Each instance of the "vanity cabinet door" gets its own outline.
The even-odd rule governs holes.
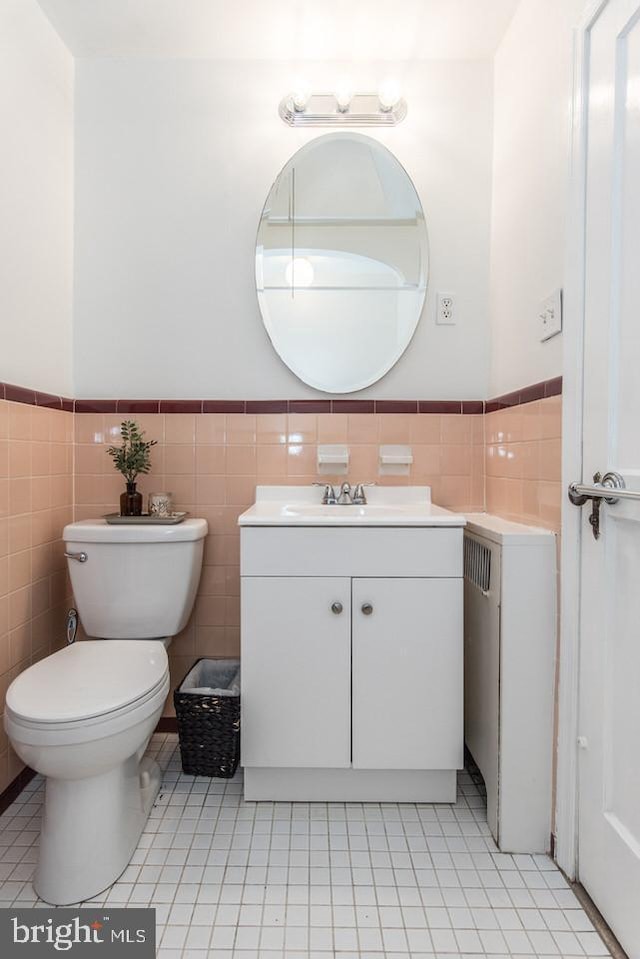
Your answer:
[[[353,609],[353,767],[363,769],[451,769],[463,766],[463,582],[459,578],[376,579],[353,579],[352,597]]]
[[[288,577],[242,577],[241,592],[242,617],[242,761],[245,766],[268,767],[348,767],[350,763],[350,698],[351,582],[348,578]]]

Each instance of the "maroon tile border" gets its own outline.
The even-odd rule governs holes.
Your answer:
[[[158,413],[160,406],[160,400],[124,400],[118,399],[116,412],[124,414]]]
[[[50,394],[42,393],[36,393],[36,405],[44,408],[53,409],[63,409],[63,401],[62,397]]]
[[[331,400],[331,412],[336,413],[375,413],[375,400]]]
[[[537,400],[562,394],[562,377],[560,376],[528,386],[522,389],[491,399],[485,404],[487,413],[525,404]]]
[[[288,412],[293,413],[332,413],[332,404],[336,401],[321,399],[315,400],[288,400]]]
[[[0,399],[4,399],[8,401],[37,406],[45,408],[73,411],[73,400],[57,395],[26,388],[17,385],[5,383],[0,383]]]
[[[462,401],[419,401],[418,406],[418,413],[457,414],[462,413]]]
[[[57,409],[78,413],[113,413],[127,415],[150,413],[340,413],[365,413],[480,414],[499,410],[562,394],[562,377],[555,377],[488,400],[394,400],[322,399],[264,400],[240,400],[100,399],[71,399],[0,382],[0,399],[51,409]]]
[[[288,400],[247,400],[245,405],[246,409],[246,413],[255,414],[275,414],[288,412]]]
[[[155,732],[160,733],[178,733],[178,728],[177,717],[173,716],[163,716],[158,721]]]
[[[4,813],[36,774],[34,770],[29,767],[24,767],[23,769],[7,787],[0,794],[0,814]]]
[[[562,394],[563,384],[563,380],[562,375],[549,380],[545,381],[545,398],[546,398]]]
[[[395,400],[375,400],[375,413],[418,413],[418,400],[409,401]]]
[[[22,387],[9,384],[5,384],[5,397],[8,401],[32,405],[36,405],[36,392]]]
[[[80,400],[76,399],[74,402],[74,412],[79,413],[115,413],[117,410],[117,400],[90,400],[92,399]]]
[[[545,383],[541,382],[525,388],[518,395],[518,405],[520,405],[538,400],[544,398],[545,394]]]
[[[228,400],[223,401],[211,400],[204,400],[202,406],[202,413],[242,413],[246,412],[246,402],[243,400],[234,401]]]
[[[159,400],[159,413],[201,413],[203,400]]]

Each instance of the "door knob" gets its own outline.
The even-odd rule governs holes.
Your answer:
[[[609,471],[603,475],[598,471],[593,475],[594,485],[585,484],[578,482],[571,483],[568,492],[570,502],[574,505],[580,507],[591,501],[591,514],[589,518],[594,538],[599,540],[600,534],[600,515],[602,502],[612,506],[617,504],[621,500],[640,500],[640,491],[626,490],[624,479],[620,474],[613,471]]]
[[[334,602],[331,606],[331,610],[334,614],[338,614],[342,613],[343,609],[343,607],[342,603],[338,602]]]
[[[371,615],[373,611],[373,606],[371,603],[367,602],[361,606],[361,610],[364,615]]]

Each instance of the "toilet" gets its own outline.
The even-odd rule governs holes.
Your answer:
[[[87,520],[66,525],[63,536],[74,597],[88,639],[67,646],[26,669],[11,684],[6,696],[5,729],[15,751],[26,764],[46,778],[46,794],[34,888],[40,898],[53,905],[66,905],[93,897],[113,883],[128,865],[160,786],[161,774],[156,761],[143,756],[170,689],[167,649],[173,636],[183,629],[191,613],[200,576],[207,525],[204,519],[189,519],[177,525],[108,525],[105,520]]]

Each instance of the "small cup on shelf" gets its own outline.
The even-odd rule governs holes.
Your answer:
[[[173,515],[172,493],[168,492],[158,492],[154,493],[150,493],[148,499],[148,511],[150,516],[163,517],[168,517]]]

